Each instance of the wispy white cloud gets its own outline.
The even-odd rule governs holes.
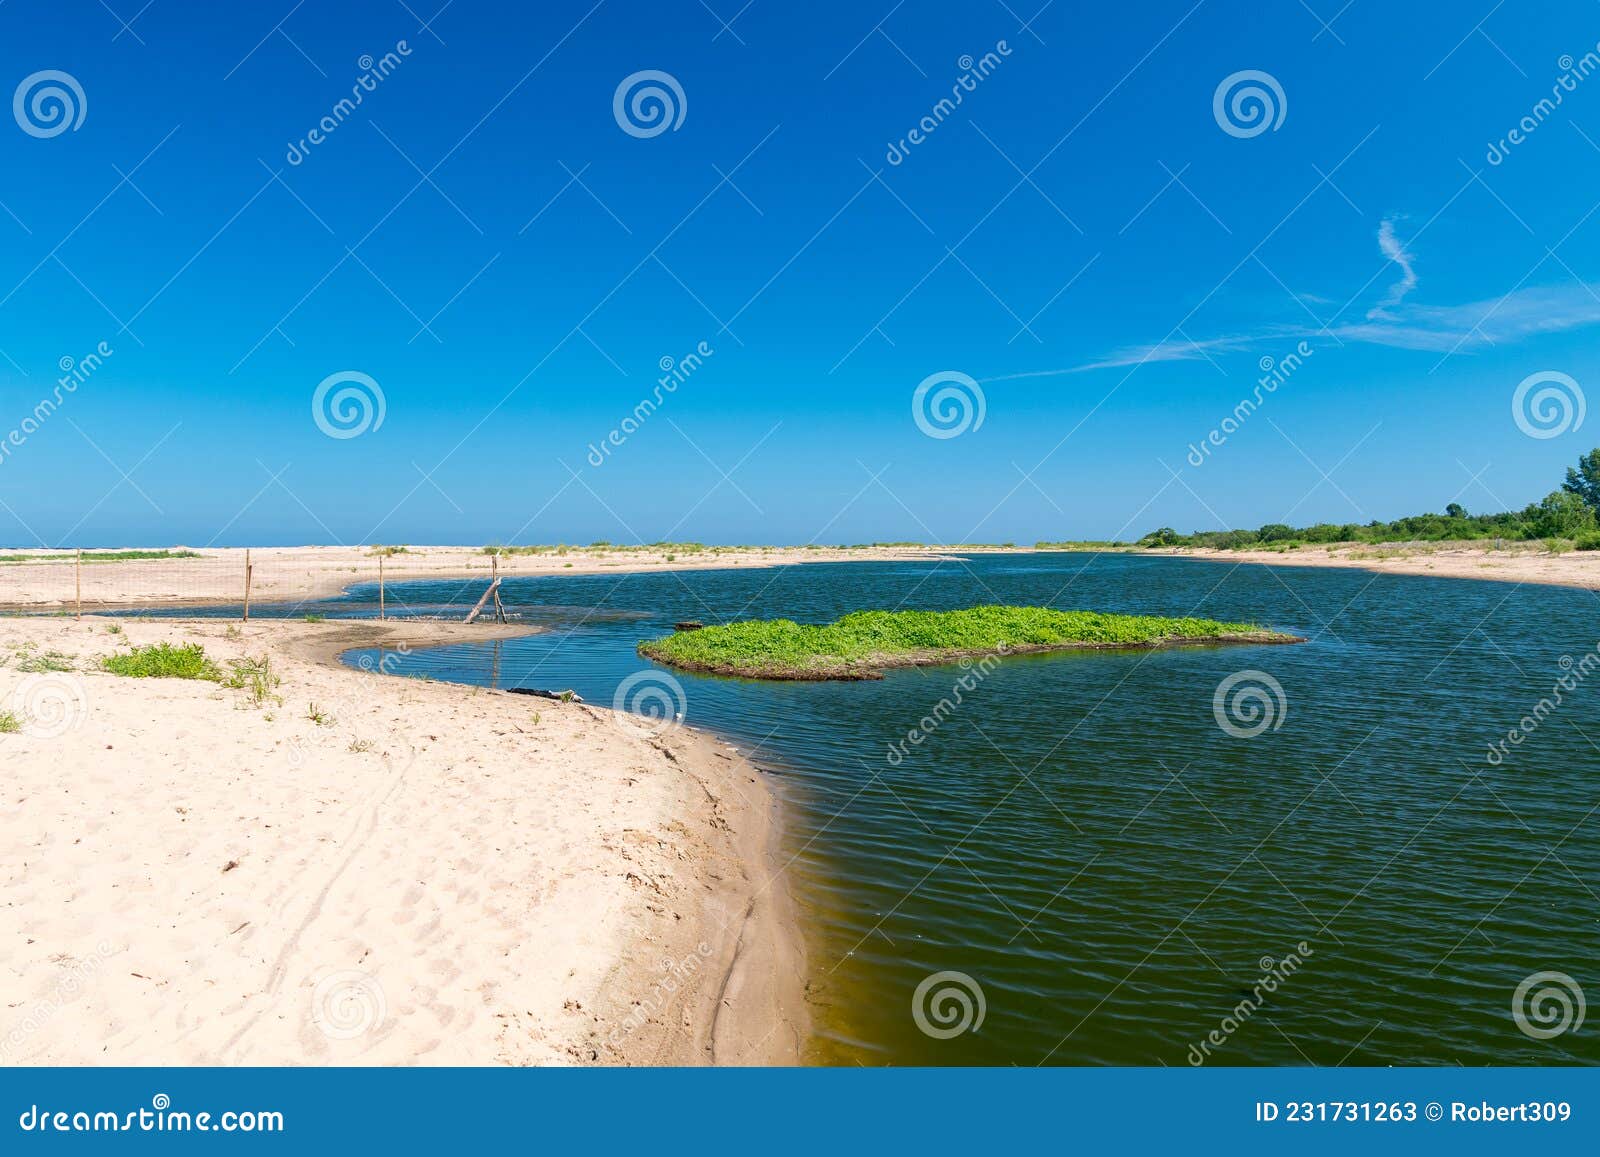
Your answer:
[[[1511,292],[1503,297],[1455,306],[1408,305],[1367,323],[1334,327],[1331,332],[1343,340],[1351,340],[1402,348],[1436,351],[1448,351],[1514,342],[1528,337],[1600,324],[1600,284],[1577,283],[1561,286],[1531,287]]]
[[[1377,238],[1380,249],[1384,256],[1400,268],[1402,277],[1390,288],[1386,297],[1368,312],[1367,317],[1369,321],[1387,317],[1389,309],[1399,305],[1417,284],[1417,277],[1409,255],[1395,234],[1394,229],[1395,218],[1389,216],[1381,222]]]
[[[1065,368],[1021,373],[990,380],[1052,376],[1154,363],[1199,361],[1221,354],[1261,350],[1268,353],[1286,341],[1313,340],[1362,343],[1402,349],[1448,353],[1510,343],[1536,336],[1600,324],[1600,283],[1575,282],[1563,285],[1521,288],[1497,298],[1455,305],[1431,306],[1405,300],[1419,284],[1411,255],[1394,231],[1395,217],[1381,222],[1377,237],[1380,252],[1400,269],[1401,276],[1360,322],[1330,322],[1328,326],[1276,325],[1245,333],[1224,334],[1192,340],[1186,337],[1119,349],[1091,362]]]

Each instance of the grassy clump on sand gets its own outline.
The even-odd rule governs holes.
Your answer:
[[[130,561],[182,559],[202,557],[196,551],[186,550],[132,550],[87,552],[82,554],[81,559],[84,564]],[[0,555],[0,564],[24,564],[46,562],[74,561],[78,556],[75,552],[54,552],[37,554],[10,554]]]
[[[638,645],[640,654],[683,669],[778,679],[876,679],[885,667],[931,664],[973,655],[1056,649],[1149,647],[1202,642],[1287,642],[1300,640],[1255,626],[1202,619],[1060,611],[1042,607],[993,605],[946,612],[902,611],[861,611],[825,625],[808,625],[786,620],[746,621],[688,631]]]
[[[251,704],[259,708],[271,702],[281,702],[281,698],[274,693],[283,680],[272,670],[268,655],[257,658],[247,657],[231,660],[229,666],[229,673],[222,681],[223,687],[243,691]]]
[[[222,673],[215,663],[206,655],[201,644],[191,644],[175,647],[165,641],[106,657],[103,661],[104,669],[111,673],[131,677],[181,678],[221,681]]]

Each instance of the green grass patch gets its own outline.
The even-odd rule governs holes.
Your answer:
[[[41,653],[27,652],[21,655],[16,664],[16,670],[25,673],[63,672],[73,670],[72,657],[56,650],[47,650]]]
[[[9,710],[0,710],[0,734],[12,734],[20,732],[22,726],[21,719],[13,712]]]
[[[880,677],[883,668],[937,663],[977,655],[1060,649],[1151,647],[1187,643],[1271,643],[1301,641],[1251,624],[1227,623],[1207,619],[1125,615],[1024,606],[983,606],[959,611],[861,611],[825,625],[800,624],[787,619],[748,621],[682,632],[638,645],[639,654],[682,669],[774,679],[856,679]]]
[[[85,552],[82,556],[82,563],[87,564],[144,560],[184,559],[201,557],[199,553],[191,550],[128,550],[120,551]],[[0,554],[0,564],[24,565],[31,563],[73,561],[78,557],[77,552],[53,552],[36,554]]]
[[[201,644],[190,644],[176,647],[164,642],[135,648],[127,652],[108,656],[103,661],[103,668],[111,673],[131,677],[179,678],[221,681],[223,677],[219,668],[205,653]]]
[[[230,661],[228,674],[223,680],[223,685],[231,689],[243,691],[251,704],[259,708],[270,702],[282,702],[274,693],[282,680],[271,668],[269,656],[256,658],[247,657]]]

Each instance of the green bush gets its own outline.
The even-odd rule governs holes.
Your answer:
[[[106,657],[103,661],[104,669],[111,673],[131,677],[181,678],[221,681],[222,673],[213,661],[207,657],[201,644],[192,644],[176,647],[166,642],[141,647],[134,647],[131,651]]]

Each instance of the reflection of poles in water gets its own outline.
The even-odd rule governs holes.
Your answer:
[[[495,639],[493,643],[493,651],[491,675],[491,689],[498,689],[500,685],[500,670],[503,639]]]

